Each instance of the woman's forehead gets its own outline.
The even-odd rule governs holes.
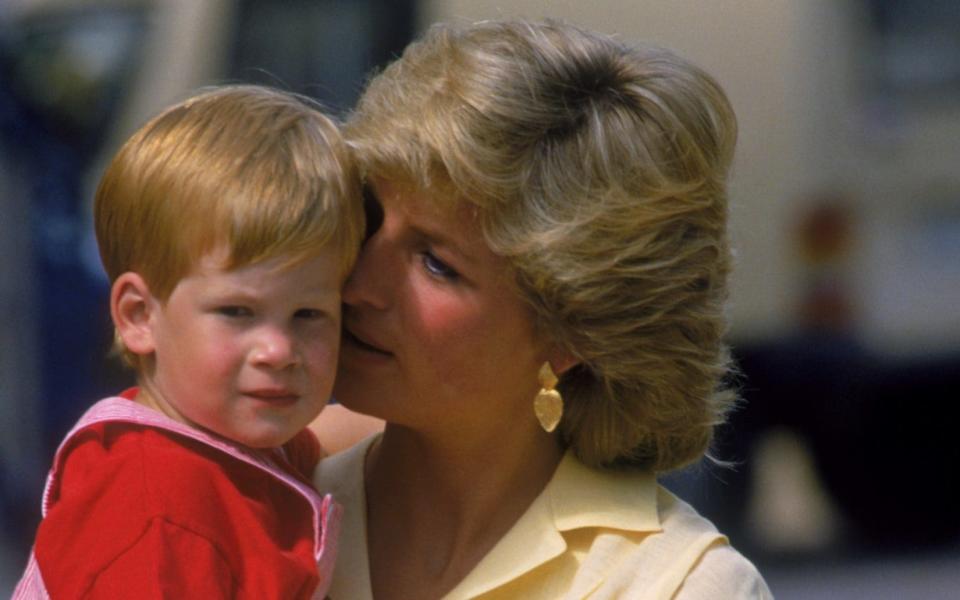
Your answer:
[[[439,186],[424,188],[403,180],[378,177],[371,179],[369,187],[377,201],[381,206],[404,214],[415,220],[437,222],[463,230],[480,232],[479,208],[464,199],[449,186]]]
[[[406,182],[382,178],[371,179],[371,190],[384,213],[385,217],[405,226],[428,239],[440,242],[456,250],[472,263],[487,257],[494,258],[494,254],[484,236],[479,207],[460,198],[451,198],[445,195],[454,193],[443,189],[423,189]]]

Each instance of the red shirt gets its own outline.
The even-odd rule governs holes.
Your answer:
[[[309,431],[302,432],[280,451],[244,452],[262,464],[254,464],[209,443],[201,431],[198,440],[154,425],[108,420],[82,426],[67,438],[58,455],[45,500],[48,509],[38,531],[33,553],[44,585],[52,598],[310,598],[321,586],[318,562],[325,540],[316,527],[329,515],[317,515],[317,504],[306,497],[303,487],[311,490],[308,478],[320,455],[319,444]],[[291,485],[277,477],[277,470],[294,476],[303,486]],[[127,401],[135,410],[149,410]]]

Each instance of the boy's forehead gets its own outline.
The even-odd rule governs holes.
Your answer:
[[[308,251],[297,253],[288,251],[256,260],[237,264],[234,259],[232,248],[227,243],[217,243],[194,260],[190,273],[205,276],[213,276],[217,275],[243,277],[241,276],[262,277],[278,276],[296,272],[304,289],[316,288],[323,289],[330,287],[330,280],[336,280],[336,287],[340,286],[340,275],[341,253],[339,249],[330,244]]]
[[[207,271],[212,271],[227,270],[233,256],[233,251],[230,245],[224,242],[217,242],[206,248],[200,249],[196,251],[192,262],[195,269]]]

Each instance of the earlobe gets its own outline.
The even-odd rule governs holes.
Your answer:
[[[579,364],[580,362],[572,353],[565,349],[555,346],[549,351],[547,359],[556,375],[561,376],[570,369]]]
[[[129,351],[139,355],[150,355],[155,349],[153,333],[153,319],[156,303],[145,280],[138,274],[133,272],[126,272],[119,276],[112,285],[110,302],[111,314],[117,333]]]

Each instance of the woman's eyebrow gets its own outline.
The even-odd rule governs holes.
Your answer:
[[[419,211],[412,213],[403,210],[398,207],[401,213],[405,213],[403,217],[407,227],[418,236],[432,244],[436,244],[448,249],[469,264],[477,263],[475,253],[470,251],[468,245],[463,244],[459,237],[450,234],[441,226],[434,224],[430,214]],[[383,199],[381,195],[377,193],[376,185],[368,182],[363,189],[363,198],[368,220],[367,224],[368,230],[375,229],[377,224],[384,218]],[[385,202],[389,203],[397,200],[388,196]]]
[[[476,256],[474,252],[470,252],[468,247],[462,243],[460,239],[448,233],[437,227],[425,226],[420,224],[410,226],[416,233],[432,244],[435,244],[455,254],[466,262],[472,264],[476,263]]]

